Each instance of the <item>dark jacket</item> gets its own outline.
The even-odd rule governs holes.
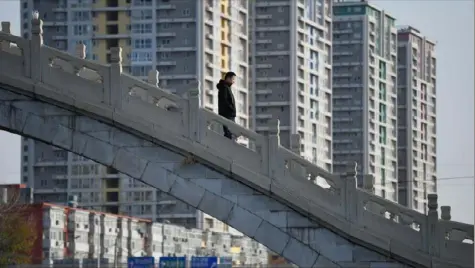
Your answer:
[[[219,91],[218,93],[218,97],[219,115],[220,115],[226,118],[235,118],[236,116],[235,100],[230,86],[226,81],[222,80],[220,80],[218,84],[216,86]]]

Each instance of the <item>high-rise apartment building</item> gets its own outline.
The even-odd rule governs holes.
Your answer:
[[[397,31],[394,18],[383,11],[365,1],[342,1],[333,3],[333,169],[335,173],[342,173],[346,171],[348,164],[356,162],[358,174],[372,174],[375,178],[375,193],[396,202],[398,197],[397,152],[397,82],[396,78],[397,50]]]
[[[236,122],[248,128],[248,27],[248,0],[29,0],[21,0],[22,35],[29,38],[31,13],[37,9],[43,22],[45,44],[74,54],[78,42],[87,46],[87,58],[104,63],[110,62],[110,48],[122,46],[124,71],[145,79],[151,69],[160,71],[160,86],[180,95],[184,94],[188,84],[195,80],[201,81],[203,106],[211,110],[217,110],[217,93],[216,84],[225,72],[232,70],[238,74],[237,83],[233,86],[238,114]],[[189,206],[115,171],[63,150],[30,140],[22,139],[22,181],[35,189],[35,200],[59,203],[66,203],[70,195],[78,195],[80,206],[113,213],[122,213],[161,221],[165,219],[172,223],[226,231],[227,227]]]
[[[296,0],[284,0],[282,1],[251,1],[250,6],[251,13],[250,26],[250,49],[251,77],[252,103],[251,107],[252,121],[252,127],[259,133],[266,134],[269,129],[268,122],[270,118],[280,119],[280,138],[282,146],[289,147],[291,134],[299,134],[301,138],[301,151],[304,157],[328,171],[332,171],[332,139],[331,110],[332,88],[332,18],[332,0],[318,0],[314,1]]]
[[[435,43],[427,39],[416,29],[409,26],[400,28],[398,32],[398,151],[399,203],[411,208],[425,213],[427,208],[427,195],[437,191],[436,178],[436,93],[436,66]]]

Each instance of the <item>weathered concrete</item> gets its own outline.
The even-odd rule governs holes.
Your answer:
[[[438,218],[436,194],[430,197],[428,217],[371,194],[372,184],[366,184],[365,190],[357,189],[353,171],[342,177],[337,177],[322,170],[280,146],[278,121],[271,123],[274,128],[266,138],[200,108],[198,84],[185,99],[122,73],[120,49],[113,49],[111,66],[82,60],[42,45],[41,21],[32,20],[32,41],[1,33],[0,70],[0,128],[49,143],[115,168],[119,171],[159,189],[225,222],[302,267],[400,267],[406,265],[422,266],[473,267],[473,246],[462,242],[466,238],[473,239],[473,226]],[[248,149],[225,138],[206,127],[211,121],[226,125],[233,131],[253,141],[255,150]],[[318,177],[325,179],[331,187],[323,188],[312,182]]]
[[[399,264],[393,267],[405,267],[387,257],[354,244],[296,212],[284,204],[256,191],[251,188],[201,164],[186,164],[187,157],[116,128],[79,114],[28,97],[13,93],[2,88],[0,92],[0,128],[50,144],[60,147],[116,169],[180,199],[188,204],[193,206],[232,226],[290,260],[301,267],[341,267],[340,263],[366,262],[363,267],[370,267],[372,263]]]

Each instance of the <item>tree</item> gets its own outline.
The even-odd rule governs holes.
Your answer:
[[[36,231],[35,221],[31,212],[31,206],[25,204],[21,204],[18,202],[20,198],[19,191],[15,191],[8,199],[9,200],[0,201],[0,267],[13,264],[29,264],[31,259],[33,247],[36,241],[37,236]]]

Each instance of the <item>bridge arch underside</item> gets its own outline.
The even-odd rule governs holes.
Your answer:
[[[300,267],[408,267],[408,261],[399,262],[384,253],[380,253],[355,244],[300,214],[284,204],[254,190],[250,187],[232,179],[232,175],[216,171],[202,164],[191,161],[187,156],[160,145],[158,141],[150,141],[112,124],[103,123],[82,112],[64,106],[60,107],[44,99],[40,100],[32,96],[20,94],[21,90],[16,89],[0,84],[0,129],[56,146],[114,168],[121,172],[160,190],[220,220],[269,248]]]

